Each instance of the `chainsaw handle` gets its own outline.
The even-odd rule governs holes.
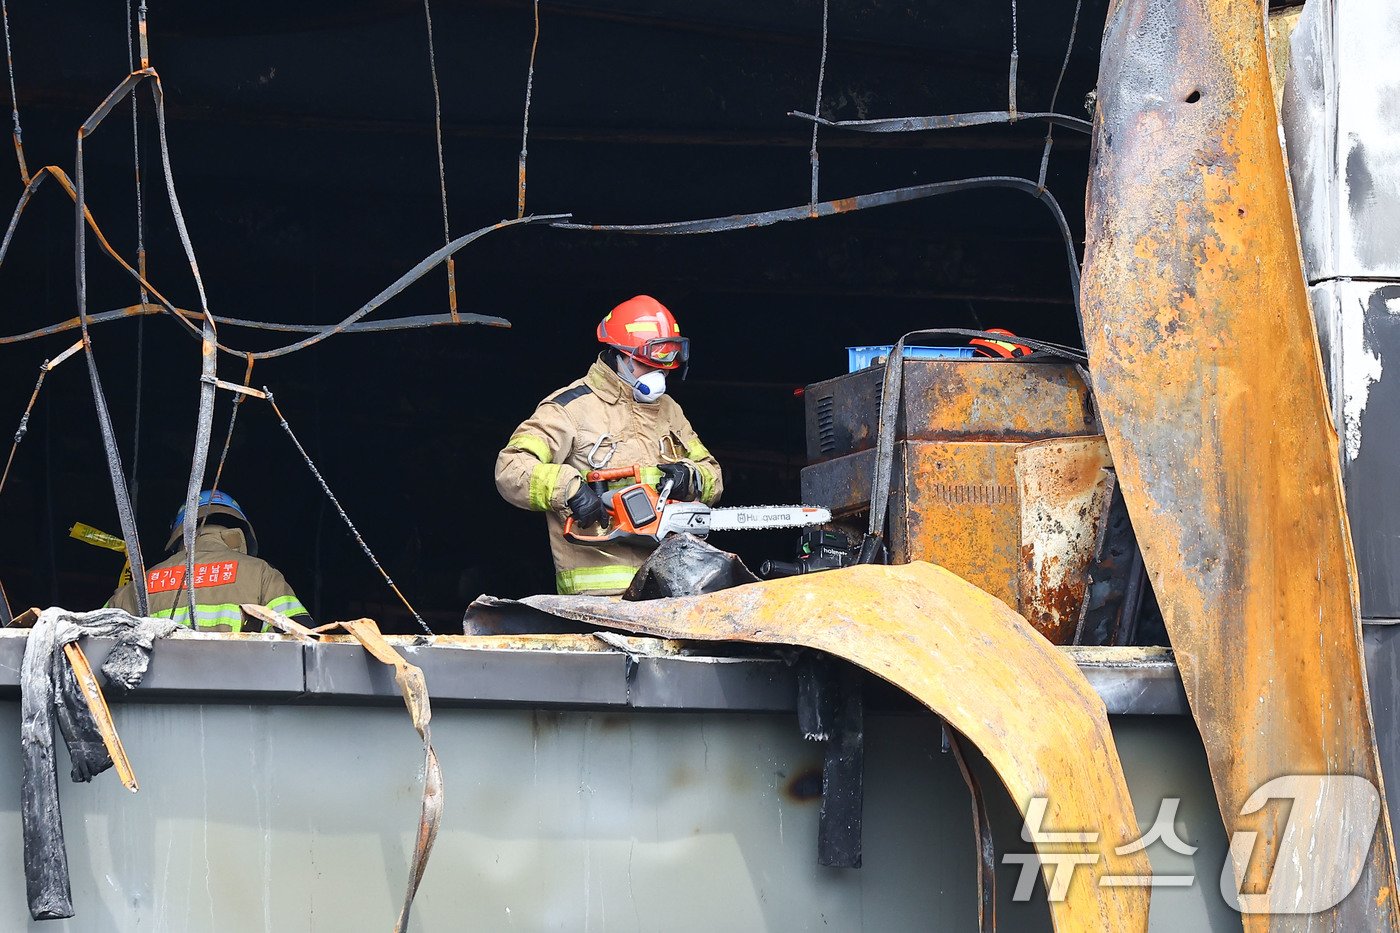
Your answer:
[[[633,533],[621,527],[613,527],[601,535],[591,535],[583,534],[578,531],[579,527],[572,516],[566,516],[562,534],[565,539],[576,543],[593,544],[605,543],[629,536]]]
[[[586,479],[601,486],[609,479],[636,478],[636,483],[601,495],[606,520],[603,533],[597,534],[583,533],[572,515],[566,515],[562,532],[564,539],[579,544],[601,544],[624,539],[646,538],[659,539],[656,535],[671,488],[670,480],[662,481],[660,491],[640,481],[641,466],[593,471],[586,475]],[[644,501],[636,501],[639,495]]]
[[[641,483],[641,465],[632,466],[592,470],[587,473],[585,479],[590,483],[611,481],[625,479],[633,479]]]

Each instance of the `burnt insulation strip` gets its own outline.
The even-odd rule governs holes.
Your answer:
[[[473,314],[459,314],[456,319],[425,315],[379,322],[361,322],[362,318],[392,298],[468,244],[488,233],[505,227],[568,219],[569,214],[550,214],[503,221],[458,238],[426,257],[367,304],[339,323],[326,325],[281,324],[215,316],[214,321],[261,329],[309,333],[312,337],[288,346],[252,353],[256,359],[284,356],[336,334],[415,328],[447,323],[467,323],[509,327],[509,321],[501,317]],[[144,288],[148,290],[160,307],[199,340],[204,336],[189,320],[196,315],[176,307],[135,268],[121,257],[106,239],[91,212],[86,210],[86,221],[104,251]],[[76,190],[66,173],[59,167],[50,165],[35,173],[20,197],[0,247],[0,264],[4,260],[24,209],[45,178],[52,175],[76,202]],[[23,334],[0,339],[0,343],[15,342],[78,327],[77,318]],[[105,320],[157,311],[134,306],[106,314]],[[216,343],[218,350],[246,360],[249,351]]]
[[[1062,63],[1052,95],[1049,107],[1051,111],[1055,110],[1060,90],[1071,58],[1082,6],[1082,0],[1076,0],[1071,23],[1071,27]],[[1048,127],[1040,164],[1039,177],[1039,185],[1045,185],[1053,139],[1054,121]]]
[[[675,222],[644,224],[582,224],[556,221],[552,226],[563,229],[630,233],[646,235],[687,235],[757,228],[784,222],[813,219],[966,191],[989,188],[1007,188],[1029,194],[1046,206],[1055,222],[1065,248],[1071,287],[1077,317],[1079,312],[1079,261],[1073,238],[1061,208],[1049,191],[1031,180],[1014,176],[981,176],[971,178],[932,183],[820,202],[813,207],[808,205],[762,212]]]
[[[84,201],[82,148],[85,127],[78,132],[76,152],[76,182],[75,257],[78,307],[84,353],[100,432],[120,525],[132,571],[134,588],[139,612],[143,616],[149,613],[149,606],[145,565],[120,454],[88,331],[86,309],[86,227],[83,208]]]
[[[837,121],[827,120],[817,115],[800,111],[792,111],[787,115],[830,127],[869,133],[894,133],[967,128],[986,125],[1008,124],[1030,120],[1041,120],[1088,134],[1092,129],[1090,121],[1051,111],[1039,112],[986,111],[938,115]]]

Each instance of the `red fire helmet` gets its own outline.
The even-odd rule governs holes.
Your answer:
[[[618,305],[602,319],[597,328],[597,337],[600,342],[649,365],[666,370],[674,370],[686,363],[689,356],[689,340],[681,335],[677,322],[671,312],[656,299],[646,295],[638,295]]]
[[[1021,357],[1030,355],[1032,351],[1030,347],[1009,341],[980,338],[976,338],[969,341],[970,345],[976,347],[979,355],[992,357],[1011,358]],[[1013,338],[1017,335],[1005,328],[989,328],[986,332],[1002,335]]]

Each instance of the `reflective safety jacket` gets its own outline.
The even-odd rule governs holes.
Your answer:
[[[709,505],[718,501],[723,489],[721,467],[701,442],[677,403],[668,395],[653,403],[636,402],[631,389],[600,357],[584,377],[547,397],[514,433],[496,459],[495,480],[501,496],[518,507],[547,513],[548,534],[555,568],[557,592],[564,594],[613,595],[625,590],[636,571],[656,546],[650,541],[620,541],[597,546],[576,544],[562,537],[567,500],[579,490],[583,474],[591,468],[588,456],[600,437],[606,436],[600,451],[604,456],[615,442],[607,468],[643,465],[642,481],[657,484],[662,477],[654,465],[673,460],[678,452],[697,475],[701,501]],[[634,481],[627,480],[611,484],[614,489]]]
[[[282,574],[265,561],[249,555],[242,529],[207,524],[197,531],[194,554],[195,623],[198,631],[217,632],[262,631],[261,622],[244,618],[240,605],[247,603],[258,604],[293,618],[305,624],[309,621],[308,611],[295,595]],[[147,570],[150,617],[173,618],[182,625],[189,626],[188,591],[184,584],[186,566],[185,553],[182,547],[177,553]],[[126,584],[106,604],[136,615],[137,603],[133,584]]]

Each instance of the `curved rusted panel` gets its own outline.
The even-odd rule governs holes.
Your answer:
[[[1119,0],[1110,13],[1103,46],[1090,182],[1082,301],[1093,382],[1116,468],[1205,745],[1224,822],[1236,843],[1235,868],[1247,896],[1269,892],[1271,915],[1246,913],[1248,929],[1396,929],[1394,859],[1388,820],[1374,815],[1380,778],[1362,659],[1355,574],[1339,477],[1337,439],[1328,413],[1313,322],[1309,313],[1266,58],[1262,8],[1258,0]],[[1298,775],[1360,775],[1368,784],[1325,784],[1307,806],[1262,802],[1255,792],[1279,776]],[[1360,883],[1338,907],[1328,903],[1335,887],[1358,874]],[[1321,917],[1279,914],[1327,907]]]
[[[1022,616],[1054,645],[1069,644],[1074,639],[1088,593],[1089,575],[1100,532],[1112,499],[1111,460],[1103,435],[1049,439],[1024,445],[1015,450],[1015,472],[1020,510],[1020,558],[1017,608]]]
[[[665,637],[803,645],[842,657],[902,688],[933,710],[983,752],[1023,813],[1035,797],[1048,800],[1041,831],[1094,834],[1090,841],[1056,841],[1048,851],[1094,857],[1071,873],[1067,896],[1049,905],[1057,931],[1130,931],[1147,929],[1148,887],[1099,886],[1105,876],[1150,876],[1150,867],[1142,851],[1120,856],[1114,848],[1139,838],[1138,827],[1102,702],[1077,668],[1003,602],[939,566],[917,562],[898,566],[867,565],[747,585],[701,596],[630,602],[585,597],[535,596],[523,601],[533,607],[571,619]],[[1042,866],[1047,889],[1056,879],[1054,861]]]

